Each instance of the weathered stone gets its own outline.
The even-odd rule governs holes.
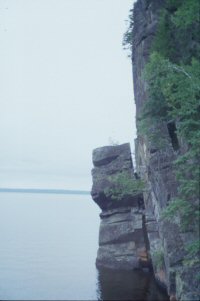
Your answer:
[[[106,223],[103,221],[100,227],[99,240],[99,244],[100,246],[104,244],[119,242],[124,242],[133,240],[134,235],[134,231],[133,222],[131,221],[126,221],[114,223]]]
[[[103,246],[100,246],[98,251],[97,258],[96,262],[97,266],[105,267],[115,269],[125,269],[129,270],[140,267],[140,261],[136,253],[134,241],[129,241],[131,242],[121,243],[111,244]]]
[[[134,229],[137,230],[143,229],[143,215],[141,213],[135,212],[133,211],[132,217],[133,216]]]
[[[113,181],[110,179],[111,175],[116,175],[124,171],[126,171],[134,179],[133,165],[132,162],[130,144],[125,142],[125,144],[114,146],[107,146],[95,149],[93,152],[93,160],[95,167],[92,171],[93,184],[91,194],[93,199],[99,206],[103,210],[107,210],[120,207],[135,206],[137,207],[139,200],[143,197],[140,195],[124,195],[120,201],[112,199],[112,196],[105,192],[113,189]]]
[[[106,224],[114,224],[122,222],[127,222],[132,221],[132,214],[130,212],[130,208],[128,212],[125,211],[124,213],[115,211],[115,212],[116,213],[112,214],[105,215],[105,212],[104,214],[100,214],[100,217],[104,220],[102,221]]]
[[[118,161],[123,161],[123,165],[126,160],[129,161],[130,161],[130,146],[127,142],[127,144],[125,144],[114,146],[106,146],[98,148],[93,151],[93,163],[95,167],[98,167],[104,165],[104,166],[110,163],[120,157],[120,160]]]
[[[103,213],[103,217],[101,221],[99,235],[99,247],[97,259],[97,265],[117,269],[125,269],[140,268],[149,266],[149,260],[147,254],[146,247],[144,239],[144,232],[141,213],[136,212],[135,208],[126,208],[130,211],[125,210],[125,208],[119,208],[119,214],[115,208],[113,215],[110,209],[109,214]]]
[[[169,125],[165,122],[161,122],[153,128],[155,138],[153,142],[148,136],[139,134],[135,142],[136,163],[137,173],[147,182],[148,192],[144,192],[144,199],[146,215],[146,225],[151,255],[163,252],[164,262],[159,268],[153,259],[153,266],[155,275],[161,283],[167,286],[169,295],[181,301],[198,300],[197,284],[194,280],[194,275],[198,272],[200,273],[199,267],[194,264],[189,268],[184,265],[185,254],[185,250],[191,241],[191,235],[183,235],[180,222],[172,218],[170,222],[162,222],[162,212],[170,203],[173,198],[177,196],[178,184],[176,180],[173,162],[177,157],[179,152],[181,154],[185,152],[187,145],[182,139],[177,140],[179,148],[178,152],[174,145],[172,138],[169,132]],[[136,117],[140,117],[144,103],[148,101],[147,84],[143,75],[145,66],[148,61],[152,45],[153,39],[156,33],[160,12],[164,5],[165,1],[161,0],[139,0],[135,3],[133,17],[134,21],[133,36],[133,58],[132,56],[133,66],[134,96],[136,105]],[[194,233],[194,236],[198,237],[198,233]],[[187,230],[190,231],[190,226]]]
[[[151,128],[157,138],[153,141],[145,135],[139,134],[135,142],[137,173],[145,181],[147,188],[143,195],[132,196],[128,195],[117,201],[112,198],[112,194],[105,193],[107,189],[111,191],[113,187],[109,177],[125,171],[133,175],[132,163],[129,143],[118,146],[108,146],[94,150],[93,155],[94,168],[92,171],[93,185],[91,194],[94,200],[103,211],[100,215],[101,219],[99,242],[100,246],[97,257],[97,266],[109,267],[115,269],[129,269],[143,267],[149,262],[148,252],[151,255],[155,277],[162,285],[167,287],[169,295],[173,300],[187,301],[199,299],[198,275],[200,271],[199,265],[192,263],[191,267],[184,264],[187,246],[199,235],[188,227],[188,233],[183,233],[179,220],[172,219],[166,222],[162,221],[162,211],[169,205],[173,198],[177,196],[178,186],[175,175],[173,161],[178,157],[178,153],[183,154],[187,149],[187,143],[177,138],[178,152],[173,143],[168,124],[162,121]],[[165,1],[161,0],[138,0],[135,4],[133,13],[134,25],[133,31],[132,52],[134,91],[136,107],[136,117],[141,117],[143,104],[148,101],[147,84],[144,78],[144,68],[148,61],[153,39],[156,33],[159,17]],[[145,217],[143,208],[139,205],[144,196]]]
[[[106,217],[114,215],[116,216],[121,214],[128,213],[128,216],[131,209],[131,207],[126,206],[128,207],[126,207],[117,207],[119,208],[103,211],[100,213],[100,216],[102,219]]]
[[[199,264],[194,267],[191,267],[187,266],[179,268],[176,273],[176,286],[177,296],[178,300],[188,301],[188,300],[192,301],[196,301],[199,300],[200,294],[200,289],[199,272],[200,268]],[[191,290],[192,287],[192,292]]]
[[[147,223],[146,221],[146,228],[148,232],[158,232],[158,223],[156,221],[152,221]]]
[[[99,248],[96,262],[98,267],[106,267],[114,269],[126,269],[130,270],[136,268],[141,268],[149,266],[149,259],[147,253],[144,235],[144,228],[143,219],[144,211],[142,206],[143,202],[142,195],[131,196],[123,197],[117,200],[113,200],[112,195],[105,194],[105,190],[111,188],[112,184],[109,179],[109,175],[115,175],[125,170],[130,176],[134,177],[130,147],[129,143],[117,146],[109,146],[96,149],[93,153],[93,162],[95,167],[92,171],[93,181],[93,185],[91,194],[94,200],[100,207],[103,211],[100,215],[101,221],[99,235]]]

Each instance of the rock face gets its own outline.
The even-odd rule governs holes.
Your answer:
[[[178,187],[173,162],[179,155],[185,152],[186,144],[181,137],[176,137],[176,129],[173,123],[161,122],[153,129],[156,137],[154,142],[146,135],[138,133],[135,146],[137,174],[146,182],[146,188],[143,195],[124,195],[120,200],[114,199],[112,193],[107,193],[114,188],[110,177],[125,171],[134,178],[134,175],[129,144],[114,146],[108,146],[96,149],[93,153],[93,160],[94,168],[92,172],[93,180],[92,197],[102,210],[99,238],[99,248],[97,258],[97,265],[118,269],[132,269],[147,266],[150,258],[152,262],[154,274],[160,284],[166,287],[171,300],[190,301],[199,299],[199,278],[200,268],[197,264],[189,266],[185,261],[187,247],[199,234],[189,227],[187,231],[183,231],[179,219],[163,220],[162,215],[163,211],[177,195]],[[156,33],[160,12],[165,2],[164,0],[138,0],[134,6],[133,17],[134,21],[132,51],[133,74],[136,109],[136,117],[140,117],[143,105],[148,100],[147,85],[143,75],[145,66],[148,61],[153,39]]]
[[[93,185],[91,194],[93,199],[103,211],[100,215],[101,221],[99,235],[99,248],[96,262],[97,266],[118,269],[133,269],[148,266],[147,248],[145,240],[144,217],[143,203],[142,195],[140,194],[133,196],[125,195],[120,199],[113,198],[113,195],[105,192],[113,189],[112,177],[125,171],[128,175],[134,179],[134,175],[131,154],[130,146],[128,143],[123,145],[113,146],[107,146],[95,149],[93,152],[93,160],[94,168],[92,171],[93,181]]]
[[[162,220],[161,215],[162,210],[167,207],[173,197],[176,196],[178,186],[175,177],[172,163],[179,153],[183,152],[185,147],[181,140],[171,134],[169,124],[163,123],[158,125],[159,129],[156,143],[151,141],[148,137],[138,134],[135,144],[137,171],[147,184],[148,192],[144,193],[144,199],[146,214],[146,226],[150,248],[150,252],[153,264],[154,272],[158,280],[162,283],[167,286],[168,292],[170,296],[176,296],[176,300],[198,300],[198,279],[194,277],[198,268],[194,268],[184,265],[185,253],[188,244],[196,234],[189,230],[184,233],[181,228],[179,222],[172,220],[167,222]],[[132,53],[133,69],[134,89],[137,117],[139,117],[144,103],[148,100],[147,89],[147,84],[142,75],[149,56],[153,39],[155,35],[160,11],[165,1],[143,0],[139,0],[135,3],[134,10],[133,49]],[[160,137],[162,137],[163,143],[162,148],[159,144]],[[177,141],[179,142],[178,148]]]

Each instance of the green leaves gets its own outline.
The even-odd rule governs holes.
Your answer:
[[[152,253],[152,259],[157,270],[159,270],[163,268],[164,264],[164,253],[162,249],[160,250],[158,250]]]
[[[192,60],[192,64],[188,66],[184,65],[180,66],[172,63],[167,59],[163,58],[159,53],[153,52],[150,57],[150,60],[146,67],[145,76],[147,80],[148,84],[149,101],[145,103],[143,117],[150,116],[148,117],[159,118],[168,121],[174,118],[177,122],[178,133],[186,138],[189,143],[196,143],[197,141],[191,133],[192,130],[194,135],[199,137],[200,125],[199,121],[200,117],[200,83],[199,78],[200,62],[194,59]]]
[[[171,221],[171,220],[174,216],[178,216],[181,220],[181,222],[182,230],[185,231],[187,230],[189,226],[193,226],[195,216],[195,212],[194,207],[189,201],[190,200],[185,200],[181,198],[174,198],[168,206],[163,210],[162,214],[162,218],[167,219],[165,220]]]
[[[143,108],[143,112],[138,122],[138,130],[141,135],[148,135],[148,138],[152,139],[152,129],[159,129],[158,124],[164,122],[168,124],[174,123],[176,131],[175,133],[181,144],[183,140],[186,146],[185,151],[178,155],[178,159],[174,161],[174,168],[179,185],[177,198],[173,199],[163,213],[163,217],[169,220],[174,216],[179,216],[183,229],[186,229],[190,225],[197,226],[199,222],[199,209],[197,204],[200,196],[199,188],[200,184],[200,115],[200,62],[199,58],[200,38],[196,33],[196,28],[199,21],[199,16],[200,4],[199,0],[168,0],[165,7],[160,14],[160,19],[156,36],[152,48],[148,64],[146,66],[144,74],[146,80],[148,84],[148,92],[149,98]],[[160,139],[160,135],[158,135],[158,130],[153,130],[154,136]],[[197,46],[188,48],[192,43]]]
[[[182,0],[182,2],[177,11],[175,12],[173,20],[176,26],[184,28],[186,28],[189,26],[190,26],[196,22],[199,22],[200,3],[198,0]]]
[[[191,267],[192,266],[199,262],[200,248],[200,240],[198,239],[196,239],[186,247],[187,255],[184,261],[184,265],[187,266]],[[197,276],[197,280],[200,280],[200,273],[199,273],[195,276]]]
[[[106,197],[107,196],[111,196],[111,199],[121,201],[124,197],[128,196],[132,196],[137,195],[143,192],[145,186],[143,181],[139,179],[134,179],[128,172],[124,171],[120,173],[109,177],[109,181],[111,182],[113,188],[109,188],[105,190]]]
[[[170,60],[162,57],[159,53],[153,52],[150,57],[150,60],[146,68],[146,78],[149,84],[148,91],[150,97],[144,108],[143,123],[155,120],[159,118],[166,121],[173,120],[176,122],[178,137],[182,137],[188,143],[188,148],[186,152],[178,157],[175,163],[174,161],[177,179],[179,183],[179,188],[178,190],[179,198],[170,203],[164,213],[165,218],[170,218],[178,213],[181,218],[182,225],[185,227],[192,222],[193,224],[198,222],[198,216],[194,214],[195,210],[192,200],[198,199],[199,195],[199,175],[200,153],[200,83],[199,78],[200,62],[193,58],[191,65],[178,65],[170,62]]]
[[[187,250],[191,256],[195,256],[196,254],[200,252],[200,240],[198,239],[194,241],[187,246]]]
[[[123,38],[122,45],[124,50],[130,50],[130,51],[132,50],[133,36],[133,24],[134,26],[133,17],[133,10],[132,8],[129,12],[129,16],[127,21],[126,22],[128,23],[128,27],[126,31],[123,36]],[[129,55],[128,55],[129,57],[131,56]]]
[[[158,25],[157,31],[152,47],[152,51],[156,51],[160,53],[164,58],[168,58],[171,62],[176,63],[191,63],[192,57],[197,57],[195,58],[200,59],[200,48],[199,21],[200,4],[199,0],[166,0],[164,6],[160,13],[160,19]]]

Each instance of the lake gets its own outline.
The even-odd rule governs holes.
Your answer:
[[[151,274],[140,272],[114,272],[107,270],[97,270],[95,264],[96,255],[98,247],[99,215],[100,211],[96,204],[92,201],[89,195],[66,195],[19,193],[0,193],[0,300],[118,300],[168,300],[157,288]]]

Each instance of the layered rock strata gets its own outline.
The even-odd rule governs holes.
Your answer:
[[[119,200],[112,198],[112,194],[108,194],[108,189],[112,190],[112,183],[109,178],[125,170],[134,177],[129,145],[111,146],[96,149],[93,153],[93,160],[94,168],[92,172],[93,180],[92,197],[102,210],[99,238],[99,248],[97,258],[97,265],[106,267],[131,269],[147,265],[149,255],[152,261],[154,273],[159,282],[166,287],[172,300],[186,301],[199,299],[198,282],[199,266],[184,264],[187,246],[198,234],[188,227],[187,231],[183,231],[179,220],[172,219],[167,221],[162,218],[162,212],[169,205],[173,198],[177,196],[178,184],[175,177],[173,162],[179,155],[184,153],[186,144],[181,137],[177,137],[174,124],[162,122],[152,129],[157,139],[152,140],[146,135],[139,133],[135,142],[136,164],[138,175],[146,182],[146,188],[143,195],[132,196],[128,195]],[[144,103],[148,101],[147,84],[144,78],[144,70],[149,57],[153,40],[156,32],[161,10],[165,2],[164,0],[139,0],[134,4],[133,18],[134,24],[132,46],[133,44],[132,54],[134,89],[136,108],[136,117],[140,117]]]
[[[125,172],[131,177],[136,180],[134,177],[130,146],[128,143],[123,145],[111,146],[107,146],[95,149],[93,152],[93,159],[94,169],[92,170],[93,184],[91,195],[93,199],[99,206],[102,210],[100,215],[101,221],[99,233],[99,246],[96,263],[100,267],[105,267],[115,269],[129,269],[140,268],[148,266],[147,247],[145,239],[144,218],[143,200],[141,194],[133,196],[128,195],[124,195],[121,199],[113,198],[112,192],[113,186],[112,177],[120,173]]]
[[[161,123],[153,130],[158,132],[156,142],[152,142],[150,138],[139,133],[136,142],[136,159],[137,171],[147,184],[146,194],[144,192],[144,200],[146,212],[146,225],[150,247],[150,251],[155,274],[158,280],[167,286],[169,295],[179,300],[198,300],[198,279],[193,276],[197,273],[198,267],[191,267],[184,264],[185,254],[185,250],[196,234],[189,229],[184,234],[178,221],[173,220],[169,221],[162,220],[161,215],[162,211],[167,207],[170,202],[177,193],[178,186],[175,177],[175,173],[173,167],[173,162],[177,157],[179,153],[183,153],[185,145],[182,140],[176,137],[176,130],[171,124]],[[137,115],[139,118],[144,102],[148,101],[147,86],[143,75],[145,66],[148,60],[153,40],[156,33],[160,10],[163,6],[165,1],[161,0],[138,0],[134,6],[134,12],[133,16],[134,20],[132,57],[133,67],[134,91]],[[159,142],[162,137],[162,148]]]

